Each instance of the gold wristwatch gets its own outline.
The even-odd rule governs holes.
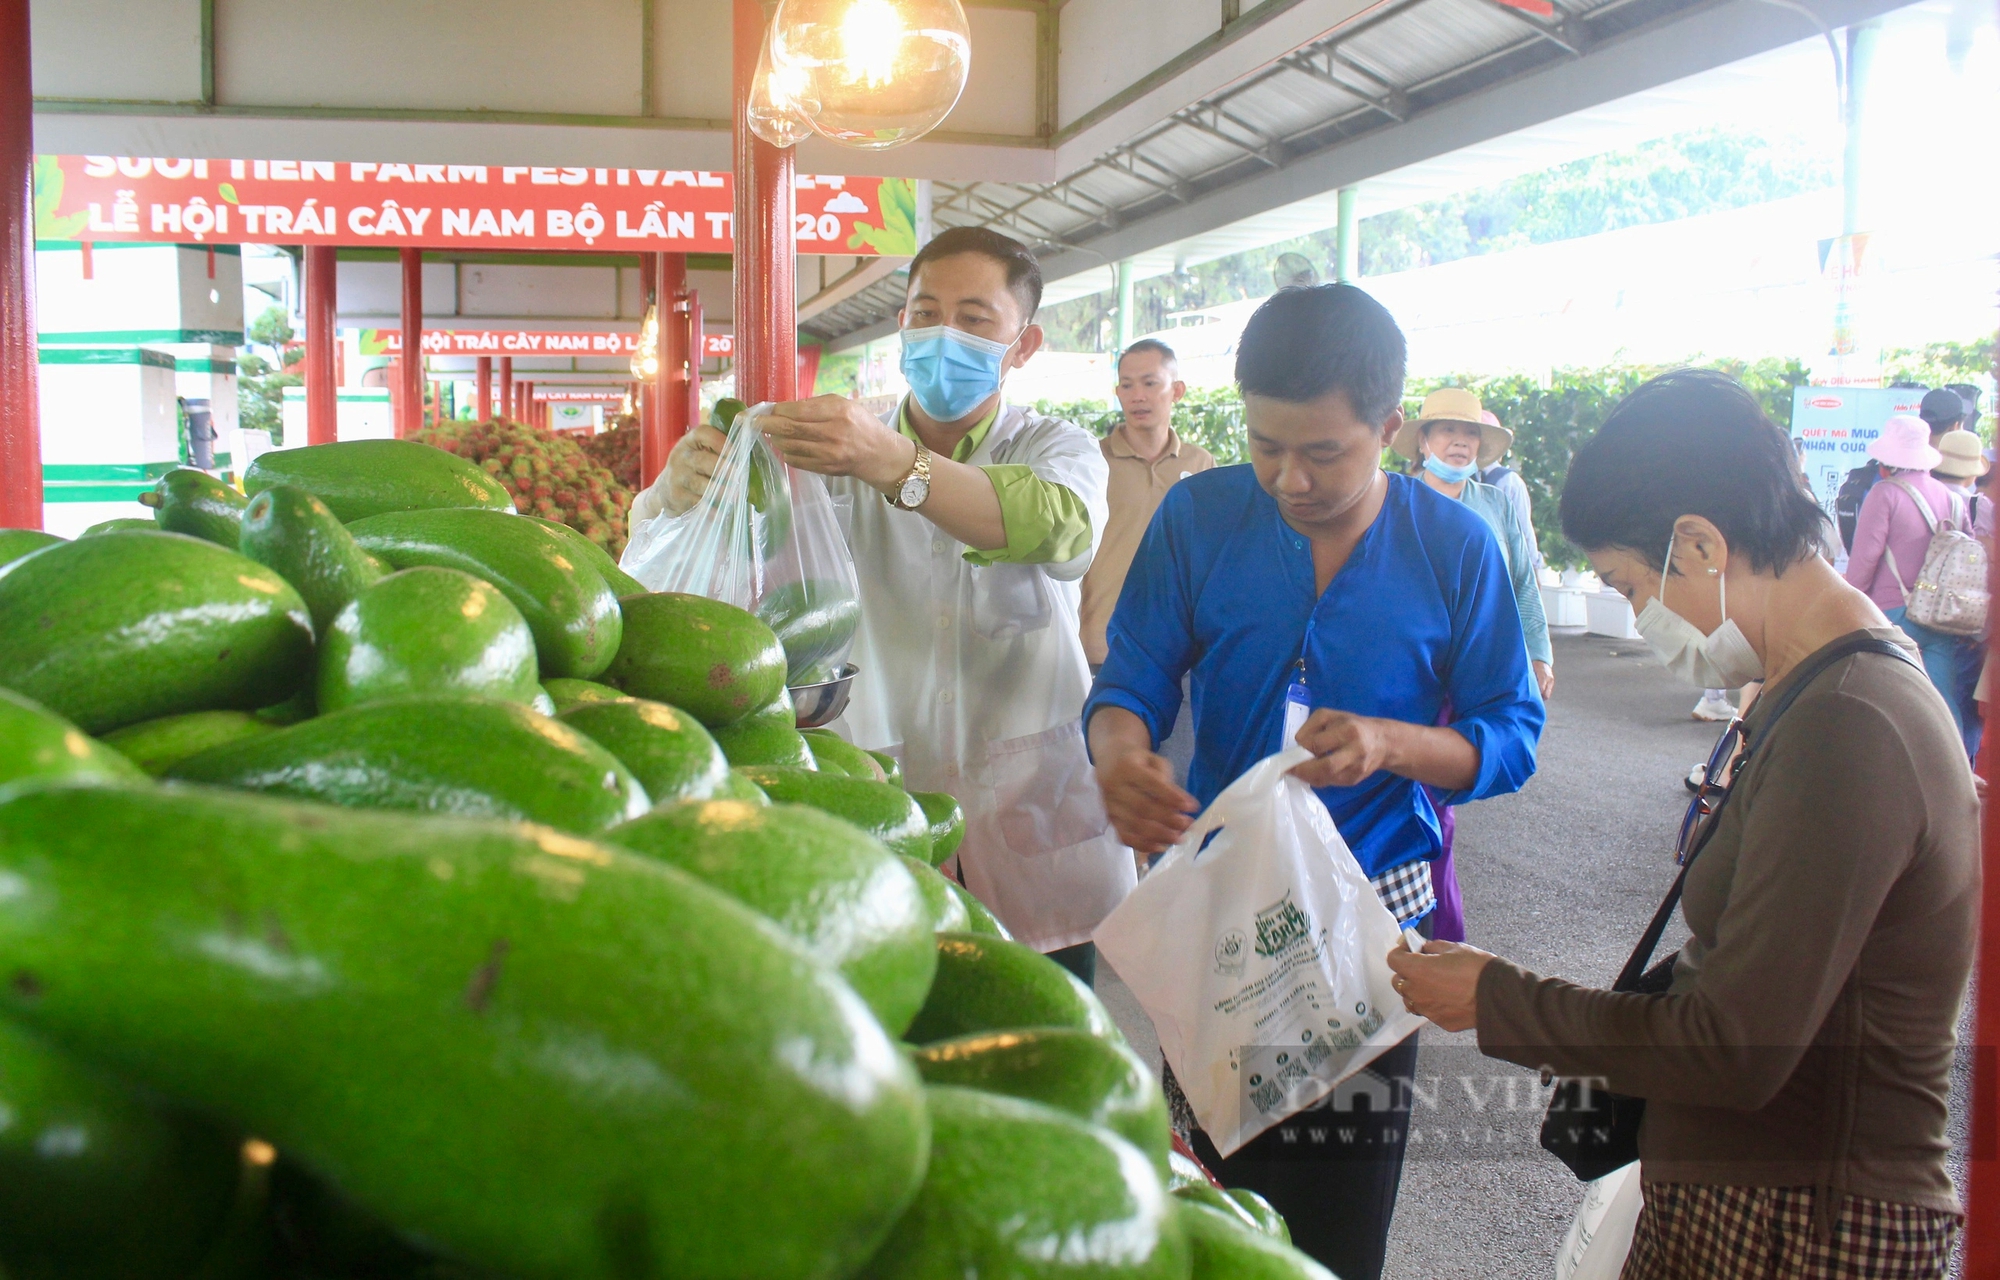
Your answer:
[[[911,471],[899,481],[891,492],[884,494],[885,501],[898,509],[914,511],[923,505],[930,495],[931,482],[930,453],[921,441],[916,441],[916,458]]]

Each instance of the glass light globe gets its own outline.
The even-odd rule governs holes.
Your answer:
[[[636,349],[630,361],[630,370],[636,378],[649,383],[656,379],[659,367],[659,327],[657,306],[649,306],[643,321]]]
[[[952,109],[963,90],[970,63],[969,29],[959,0],[782,0],[771,27],[770,50],[775,68],[801,71],[819,108],[809,115],[815,130],[832,141],[863,149],[884,149],[910,142],[934,129]]]
[[[746,109],[746,123],[759,138],[776,147],[788,149],[813,133],[811,119],[821,106],[814,95],[810,75],[800,68],[773,66],[770,36],[768,30],[761,50]]]

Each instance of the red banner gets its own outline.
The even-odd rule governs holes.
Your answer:
[[[630,358],[637,350],[637,332],[591,332],[526,330],[514,328],[469,328],[455,324],[450,328],[424,328],[422,345],[426,356],[467,355],[550,355]],[[398,356],[402,353],[401,329],[370,328],[359,330],[360,354]],[[733,334],[710,334],[703,335],[703,358],[730,358],[733,353]]]
[[[637,169],[43,155],[35,160],[35,206],[37,239],[100,242],[258,243],[390,247],[732,253],[733,178],[726,172]],[[915,190],[912,180],[801,175],[796,180],[795,235],[800,253],[912,255],[915,251]]]

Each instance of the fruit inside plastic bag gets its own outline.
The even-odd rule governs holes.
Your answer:
[[[727,399],[718,403],[713,419],[729,436],[706,491],[691,509],[679,515],[663,514],[637,524],[620,566],[650,590],[685,592],[720,600],[754,612],[772,627],[786,647],[789,686],[797,687],[835,679],[845,663],[860,620],[857,574],[825,483],[819,475],[787,467],[765,443],[755,421],[770,407],[762,404],[747,410]]]

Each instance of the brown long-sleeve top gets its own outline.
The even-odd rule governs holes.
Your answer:
[[[1748,1186],[1801,1186],[1950,1211],[1959,1208],[1945,1165],[1948,1097],[1955,1028],[1974,958],[1980,883],[1976,806],[1970,771],[1949,711],[1919,668],[1884,654],[1846,656],[1817,676],[1758,745],[1687,879],[1682,907],[1692,937],[1680,954],[1668,995],[1617,994],[1535,975],[1502,960],[1486,965],[1477,988],[1478,1042],[1488,1055],[1572,1077],[1601,1076],[1609,1089],[1648,1100],[1639,1144],[1646,1181]],[[1753,737],[1796,671],[1765,690],[1747,720]],[[1898,630],[1867,633],[1908,644]]]

